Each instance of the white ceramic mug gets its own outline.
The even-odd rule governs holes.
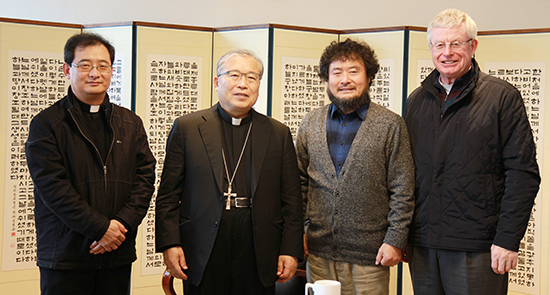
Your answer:
[[[310,289],[313,290],[313,295],[340,295],[341,293],[341,284],[339,281],[329,280],[319,280],[314,283],[315,284],[309,283],[307,283],[305,287],[305,295],[306,295],[310,294],[308,292]]]

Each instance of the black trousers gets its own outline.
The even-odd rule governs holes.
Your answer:
[[[487,295],[506,295],[508,290],[508,272],[505,275],[495,274],[491,267],[491,252],[468,252],[428,248],[409,245],[409,265],[415,294],[421,295],[425,294],[434,295],[459,295],[464,294]]]
[[[216,239],[200,285],[196,286],[185,282],[185,295],[271,295],[275,294],[275,285],[268,287],[264,287],[261,282],[258,273],[255,255],[252,229],[251,212],[251,208],[231,208],[231,210],[224,210],[222,216]]]
[[[105,269],[98,269],[54,270],[40,267],[40,286],[42,295],[72,295],[76,294],[83,295],[125,295],[129,294],[129,288],[131,273],[131,264]]]

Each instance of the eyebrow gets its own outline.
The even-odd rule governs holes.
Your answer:
[[[333,71],[338,70],[342,70],[345,68],[343,67],[334,67],[330,70]],[[352,66],[350,67],[346,68],[348,69],[359,69],[362,67],[356,66]]]
[[[460,40],[456,39],[448,42],[440,40],[432,42],[434,43],[432,44],[443,43],[448,43],[459,42],[463,42]]]
[[[91,59],[85,59],[87,58],[83,59],[82,59],[77,62],[91,62]],[[109,63],[110,63],[110,60],[108,60],[100,59],[99,62],[100,63],[104,62]],[[73,59],[73,63],[75,62]]]

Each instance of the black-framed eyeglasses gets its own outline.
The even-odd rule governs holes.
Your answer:
[[[99,72],[103,73],[107,73],[111,71],[112,67],[110,64],[105,63],[101,63],[97,65],[94,66],[92,63],[88,62],[81,62],[77,64],[71,62],[71,66],[76,68],[78,71],[83,72],[88,72],[92,71],[92,69],[96,68]]]
[[[435,50],[438,51],[443,51],[446,47],[447,43],[449,45],[450,49],[454,50],[458,50],[462,49],[465,44],[470,42],[474,39],[470,38],[469,40],[465,41],[460,41],[456,40],[449,43],[443,42],[437,42],[434,44],[433,44],[430,42],[431,47]]]
[[[256,84],[260,82],[261,78],[262,77],[258,74],[253,72],[245,73],[241,73],[240,71],[234,70],[229,70],[218,75],[218,77],[225,75],[225,77],[231,81],[236,82],[237,82],[244,76],[246,81],[250,84]]]

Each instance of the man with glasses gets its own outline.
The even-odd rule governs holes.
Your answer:
[[[483,73],[473,57],[478,45],[476,24],[466,13],[450,8],[438,14],[428,26],[428,39],[435,69],[408,98],[405,118],[409,131],[416,167],[416,207],[410,235],[408,253],[413,286],[416,294],[507,294],[508,272],[517,266],[519,245],[527,226],[540,181],[533,136],[520,92],[509,83]]]
[[[302,240],[303,228],[299,176],[294,146],[289,129],[279,122],[261,114],[252,109],[258,98],[263,66],[261,61],[253,52],[246,50],[233,50],[221,57],[217,65],[217,74],[214,78],[214,86],[219,98],[219,103],[210,108],[183,116],[176,120],[168,138],[162,177],[156,202],[156,247],[158,252],[163,252],[165,264],[174,277],[185,280],[185,295],[202,294],[230,294],[241,295],[274,294],[276,281],[284,282],[290,279],[296,270],[298,258],[303,256]]]
[[[114,47],[99,35],[83,33],[72,36],[65,44],[63,72],[70,81],[68,95],[34,117],[31,123],[26,148],[28,167],[34,184],[36,229],[37,233],[37,263],[40,269],[41,294],[128,294],[132,262],[136,260],[135,240],[139,225],[146,213],[154,190],[155,160],[150,150],[141,119],[131,111],[110,103],[106,93],[111,81]]]

